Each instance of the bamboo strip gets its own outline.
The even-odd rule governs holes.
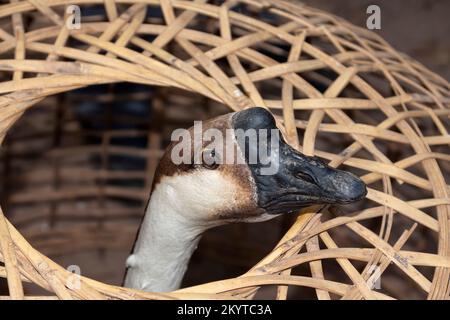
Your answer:
[[[450,290],[450,229],[450,188],[445,179],[450,169],[449,144],[450,86],[447,81],[405,55],[398,53],[377,35],[321,11],[283,1],[230,0],[219,5],[205,0],[188,1],[180,0],[69,0],[21,1],[12,0],[0,6],[0,13],[8,26],[0,28],[0,69],[4,76],[0,83],[0,142],[26,110],[48,96],[92,85],[126,81],[135,83],[186,90],[224,104],[234,111],[256,105],[266,107],[276,115],[277,124],[289,143],[305,154],[325,158],[334,166],[345,165],[358,171],[370,186],[367,200],[354,212],[322,221],[319,212],[328,209],[317,206],[303,210],[293,225],[270,253],[241,277],[201,285],[165,294],[147,293],[111,286],[83,277],[81,290],[72,290],[66,285],[71,273],[36,251],[4,217],[0,215],[0,260],[6,264],[0,268],[0,277],[6,277],[11,297],[1,296],[0,299],[110,299],[253,298],[261,286],[276,285],[278,299],[286,299],[290,285],[312,287],[319,298],[329,299],[331,293],[346,299],[391,299],[398,296],[378,293],[370,289],[379,276],[370,274],[371,266],[378,266],[384,276],[391,262],[408,277],[401,281],[414,283],[431,299],[446,299]],[[77,182],[72,187],[48,191],[44,188],[31,188],[10,196],[10,202],[16,205],[49,201],[54,203],[81,198],[99,199],[122,198],[145,201],[160,151],[153,150],[160,140],[152,135],[152,150],[113,146],[110,142],[113,132],[109,131],[102,135],[105,145],[59,148],[44,155],[61,163],[70,157],[100,154],[106,164],[109,156],[117,154],[144,158],[151,163],[145,174],[145,187],[135,188],[105,185],[105,179],[139,179],[143,173],[102,170],[94,173],[80,168],[58,169],[58,176],[64,181]],[[13,222],[26,228],[22,231],[41,246],[56,252],[82,235],[82,228],[74,227],[72,232],[56,229],[42,237],[34,221],[50,219],[52,212],[36,211]],[[105,8],[105,14],[85,17],[80,30],[69,30],[57,12],[71,3],[83,6],[98,4]],[[104,227],[107,218],[125,219],[139,215],[139,210],[103,212],[101,206],[91,214],[80,214],[79,219],[98,217],[104,236],[121,229],[117,223]],[[25,135],[9,142],[15,146],[0,158],[18,161],[37,154],[25,146],[36,138],[52,134],[42,129],[37,136]],[[335,259],[354,284],[328,280],[324,259]],[[42,169],[16,176],[31,182],[52,183],[53,171]],[[434,235],[426,239],[437,252],[423,252],[413,240],[408,250],[401,249],[409,238],[420,237],[421,232]],[[24,294],[21,282],[31,282],[50,292],[43,297]],[[188,109],[199,101],[174,94],[173,98],[159,105],[166,112],[166,104],[178,103]],[[291,274],[293,269],[306,262],[311,268],[312,277],[299,277]],[[346,236],[351,229],[359,238],[349,237],[355,247],[338,248],[340,237]],[[79,249],[105,244],[93,236],[79,241]],[[415,224],[408,230],[396,230],[400,215]],[[76,213],[67,208],[59,212],[59,218],[74,222]],[[133,232],[131,227],[119,238],[109,243],[110,247],[118,247]],[[161,19],[148,16],[146,11],[156,9],[162,10],[165,24],[158,24]],[[431,267],[434,273],[431,282],[415,266]],[[32,16],[37,25],[32,28],[22,22],[22,15]],[[366,264],[361,273],[353,266],[352,259]],[[102,179],[100,185],[81,186],[90,179]],[[80,130],[73,130],[72,137],[88,137]],[[31,59],[36,53],[47,57],[41,60]],[[401,232],[400,236],[391,247],[391,238]],[[116,96],[110,95],[105,101],[114,102]],[[361,225],[362,221],[370,222],[370,229]],[[318,236],[327,248],[319,248]],[[141,133],[125,132],[132,137]],[[146,36],[156,37],[151,43]],[[77,124],[73,119],[64,124]],[[298,253],[305,245],[306,252]],[[303,138],[297,134],[304,130]]]

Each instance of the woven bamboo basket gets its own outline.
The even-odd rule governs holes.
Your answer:
[[[0,135],[2,143],[3,201],[0,219],[0,276],[6,279],[9,294],[2,299],[126,299],[231,298],[250,299],[270,287],[274,299],[285,299],[296,290],[310,287],[318,299],[395,299],[409,297],[435,299],[449,299],[450,253],[449,125],[450,84],[410,58],[396,51],[376,34],[354,26],[341,19],[298,3],[271,0],[189,1],[167,0],[26,0],[12,0],[0,6]],[[339,208],[308,208],[292,220],[289,228],[270,252],[241,276],[193,286],[168,293],[148,293],[106,284],[81,275],[78,286],[72,286],[75,275],[42,253],[60,252],[99,246],[129,244],[137,228],[127,228],[124,218],[141,217],[166,130],[217,114],[257,105],[268,108],[275,115],[287,141],[305,154],[314,155],[361,176],[369,188],[367,199],[357,205]],[[70,104],[62,93],[78,92],[78,100],[88,104],[90,99],[113,101],[120,98],[110,92],[100,95],[87,92],[81,88],[125,82],[152,88],[151,92],[126,94],[121,101],[148,99],[152,101],[152,115],[144,126],[119,132],[107,127],[89,148],[62,148],[60,138],[70,131],[75,132],[75,145],[93,133],[81,125]],[[22,176],[20,181],[40,183],[27,189],[11,190],[15,174],[11,162],[19,152],[36,146],[37,131],[51,139],[52,161],[46,168]],[[138,171],[112,170],[109,157],[114,153],[143,158],[146,165]],[[117,136],[128,138],[143,135],[148,141],[144,148],[121,147],[110,143]],[[93,197],[101,204],[73,209],[61,201]],[[69,160],[79,157],[87,164],[94,152],[101,169],[77,165],[65,166]],[[72,4],[81,9],[80,29],[67,22],[73,11]],[[112,185],[106,179],[143,179],[139,185]],[[39,295],[30,294],[29,286],[41,287],[46,293]],[[37,205],[45,201],[52,202],[44,213],[40,212]],[[75,225],[76,219],[88,219],[95,223]],[[164,130],[160,128],[159,114],[165,115]],[[68,189],[60,188],[64,180],[74,184]],[[72,223],[67,225],[56,223],[63,217]],[[37,129],[20,136],[21,129]],[[75,184],[75,178],[92,184]],[[110,198],[127,199],[112,204]],[[382,290],[373,286],[381,279]],[[403,295],[397,288],[402,288],[411,295]],[[34,221],[49,223],[45,228]],[[307,273],[296,272],[303,267]]]

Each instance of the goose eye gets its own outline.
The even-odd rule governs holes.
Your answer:
[[[215,149],[207,149],[209,150],[204,150],[202,154],[202,166],[206,168],[212,170],[216,169],[219,165],[218,156],[216,153]]]
[[[314,184],[315,184],[315,182],[313,178],[308,174],[303,172],[299,172],[296,174],[297,178],[298,178],[309,183]]]

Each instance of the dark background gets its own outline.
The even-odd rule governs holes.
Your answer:
[[[450,20],[449,16],[450,10],[450,1],[446,0],[362,0],[333,1],[327,0],[310,0],[298,1],[290,0],[296,3],[301,2],[313,7],[327,11],[341,17],[358,26],[366,28],[366,10],[369,5],[378,5],[381,10],[381,30],[373,30],[382,37],[397,50],[407,54],[450,81]]]

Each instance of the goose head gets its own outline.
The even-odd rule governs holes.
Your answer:
[[[220,116],[184,131],[174,132],[171,143],[166,150],[158,166],[153,188],[153,192],[164,198],[165,204],[172,207],[185,220],[201,226],[210,227],[232,222],[254,222],[268,220],[281,214],[298,212],[299,209],[316,204],[347,204],[363,199],[366,194],[366,186],[360,179],[351,173],[330,167],[318,158],[304,155],[287,144],[276,126],[274,117],[265,109],[257,107]]]

